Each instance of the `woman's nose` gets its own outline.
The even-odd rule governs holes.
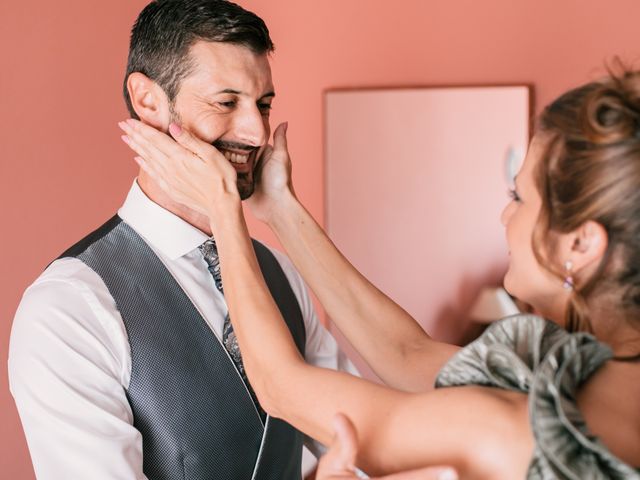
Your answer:
[[[514,206],[515,201],[512,200],[506,205],[501,214],[501,222],[504,227],[506,227],[512,214]]]

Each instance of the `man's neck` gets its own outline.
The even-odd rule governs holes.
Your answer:
[[[211,236],[212,234],[208,217],[172,200],[155,182],[141,172],[137,180],[138,185],[146,196],[161,207],[172,213],[191,225],[205,233],[206,235]]]

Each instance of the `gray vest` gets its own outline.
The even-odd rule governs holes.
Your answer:
[[[144,472],[150,480],[209,480],[216,479],[300,480],[302,435],[287,423],[271,417],[263,424],[247,389],[227,352],[174,278],[148,246],[125,222],[116,216],[60,256],[79,258],[101,277],[115,301],[125,325],[131,349],[132,368],[130,384],[126,393],[133,412],[135,427],[142,433]],[[277,260],[265,246],[254,241],[254,248],[265,279],[301,353],[304,354],[305,328],[297,300]]]

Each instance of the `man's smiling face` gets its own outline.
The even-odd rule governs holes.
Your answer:
[[[223,153],[235,168],[238,175],[238,189],[242,199],[248,198],[254,191],[254,169],[263,147],[267,144],[270,133],[269,116],[274,93],[269,62],[266,54],[257,55],[245,47],[227,43],[198,41],[190,48],[190,59],[193,65],[191,73],[182,79],[178,93],[172,106],[172,121],[178,123],[201,139],[210,143]]]

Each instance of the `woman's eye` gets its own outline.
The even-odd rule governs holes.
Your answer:
[[[226,108],[231,108],[235,107],[236,103],[235,101],[230,101],[226,102],[218,102],[218,104]]]
[[[273,108],[271,104],[263,103],[262,104],[258,104],[260,110],[264,112],[269,112]]]
[[[519,202],[522,200],[515,189],[509,189],[508,192],[509,197],[513,200],[517,202]]]

